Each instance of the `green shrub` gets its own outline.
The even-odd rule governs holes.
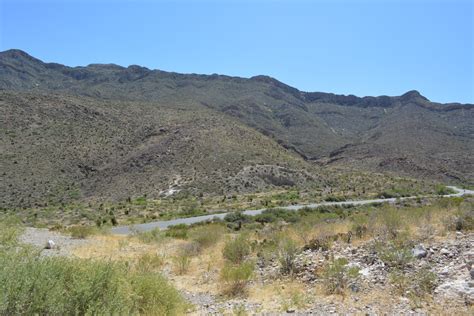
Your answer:
[[[390,267],[402,269],[406,267],[413,259],[413,255],[410,246],[400,242],[391,242],[387,243],[379,243],[375,246],[379,257],[384,263]]]
[[[0,251],[0,315],[98,315],[132,314],[140,313],[149,314],[180,314],[184,312],[186,305],[179,293],[159,274],[130,269],[126,264],[110,262],[53,257],[41,257],[27,248],[18,247],[10,252],[5,248]]]
[[[147,253],[140,256],[137,261],[137,269],[144,272],[153,271],[157,270],[157,269],[162,267],[164,263],[164,257],[157,254],[153,254]]]
[[[455,193],[455,191],[441,184],[437,184],[435,188],[435,191],[437,195],[446,195],[450,194]]]
[[[285,275],[292,274],[295,272],[295,264],[296,256],[300,253],[299,249],[294,241],[288,237],[284,236],[279,240],[278,247],[278,258],[280,265],[281,269],[281,273]]]
[[[194,228],[189,234],[190,238],[198,245],[200,250],[207,248],[215,244],[220,241],[222,237],[226,230],[222,225],[218,224],[207,224],[209,225],[199,226]]]
[[[323,273],[323,284],[325,289],[328,294],[343,294],[345,289],[347,288],[350,283],[355,281],[359,274],[359,269],[356,267],[348,267],[348,263],[347,259],[343,258],[339,258],[333,260],[325,266]]]
[[[97,227],[93,226],[75,225],[77,226],[71,226],[66,229],[66,232],[69,233],[72,238],[83,239],[99,233],[99,229]]]
[[[199,251],[196,249],[194,249],[198,246],[192,243],[191,243],[181,247],[173,258],[173,262],[175,267],[176,272],[180,275],[184,274],[188,272],[191,261],[191,257]]]
[[[345,198],[341,196],[337,196],[332,195],[325,197],[325,201],[330,202],[338,202],[345,201]]]
[[[391,285],[395,288],[396,292],[400,295],[405,295],[409,290],[411,285],[410,282],[410,278],[406,275],[404,274],[402,270],[398,269],[395,269],[389,273],[389,281]]]
[[[413,279],[414,283],[414,289],[415,293],[419,296],[427,295],[428,294],[432,294],[437,285],[437,275],[433,272],[427,267],[424,267],[416,272]]]
[[[188,238],[188,234],[189,226],[188,226],[184,224],[181,224],[173,226],[168,227],[168,228],[165,234],[166,237],[170,237],[180,239],[186,239]]]
[[[0,223],[0,247],[10,247],[14,246],[18,243],[18,239],[22,232],[23,232],[23,228],[19,224],[19,220],[13,218],[9,218]]]
[[[399,210],[392,207],[385,207],[378,211],[378,218],[382,229],[383,229],[382,233],[388,238],[393,239],[397,237],[404,227],[404,223],[403,219]]]
[[[474,230],[474,210],[469,211],[465,211],[459,210],[448,225],[450,230],[463,231],[470,231]]]
[[[134,236],[138,238],[141,242],[149,244],[152,243],[157,243],[162,241],[165,235],[165,233],[158,228],[149,231],[143,232],[137,232],[133,234]]]
[[[423,298],[424,296],[432,294],[437,285],[437,275],[431,271],[428,267],[424,267],[413,273],[405,273],[399,269],[394,269],[389,275],[389,280],[392,285],[397,291],[399,295],[408,296],[414,305],[419,305],[418,303],[419,299]]]
[[[147,315],[181,315],[185,313],[188,304],[183,299],[180,293],[171,285],[167,281],[164,277],[159,274],[141,273],[131,275],[130,280],[132,289],[133,305],[132,311]]]
[[[232,295],[236,295],[243,294],[247,286],[253,275],[254,265],[252,262],[244,262],[237,265],[233,265],[229,263],[225,264],[221,271],[221,279],[224,283],[226,287],[226,293]]]
[[[254,220],[261,223],[269,223],[274,222],[279,220],[284,221],[290,223],[294,223],[298,221],[299,219],[299,215],[294,211],[275,208],[277,209],[269,209],[264,211],[260,214],[255,216]]]
[[[243,261],[251,252],[251,246],[248,240],[247,241],[247,236],[243,234],[232,240],[227,241],[225,245],[223,251],[223,257],[233,263],[239,263]]]

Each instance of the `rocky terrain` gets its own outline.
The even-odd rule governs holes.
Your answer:
[[[295,260],[296,274],[290,278],[280,276],[280,267],[277,261],[267,264],[257,262],[257,278],[253,282],[260,285],[268,284],[284,288],[289,281],[300,280],[304,285],[306,296],[317,295],[316,287],[324,281],[318,276],[318,270],[322,269],[330,256],[348,259],[348,266],[359,268],[359,276],[350,283],[345,299],[331,296],[308,303],[303,309],[290,305],[286,311],[275,309],[266,310],[270,305],[281,306],[281,301],[275,296],[273,303],[263,305],[252,299],[244,298],[223,299],[223,296],[207,293],[182,290],[182,295],[194,305],[194,314],[220,314],[225,311],[230,312],[241,310],[250,313],[279,314],[283,313],[300,315],[317,314],[368,314],[372,315],[386,313],[393,315],[406,314],[428,314],[441,312],[440,305],[445,311],[461,309],[474,304],[474,233],[457,232],[453,235],[427,244],[417,244],[412,250],[415,260],[405,267],[405,273],[412,276],[418,271],[428,267],[436,276],[433,300],[416,306],[411,300],[409,291],[399,294],[389,282],[389,268],[374,251],[373,241],[362,245],[349,245],[345,243],[336,243],[330,250],[306,250],[297,256]],[[21,241],[30,244],[42,250],[42,255],[50,255],[73,256],[75,248],[87,246],[94,240],[73,239],[67,236],[41,229],[29,229],[21,236]],[[52,249],[43,249],[48,240],[55,240],[56,246]],[[385,297],[381,302],[379,297],[373,295],[377,293],[392,293],[390,297]],[[164,273],[173,280],[175,274],[169,269],[165,269]]]

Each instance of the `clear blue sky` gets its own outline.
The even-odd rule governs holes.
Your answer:
[[[458,101],[474,103],[474,21],[474,0],[365,0],[301,1],[295,0],[187,1],[183,0],[167,1],[56,0],[52,1],[0,0],[0,50],[19,48],[44,61],[53,61],[73,66],[94,63],[139,64],[149,68],[186,73],[216,73],[248,77],[264,73],[305,91],[320,91],[360,95],[399,95],[414,88],[433,101],[444,102]]]

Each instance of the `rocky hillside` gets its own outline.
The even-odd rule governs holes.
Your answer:
[[[60,192],[77,195],[82,181],[87,178],[87,194],[98,192],[105,196],[122,198],[135,193],[159,192],[170,189],[178,182],[182,185],[191,182],[209,192],[219,189],[259,190],[268,185],[296,185],[302,182],[318,182],[319,171],[307,173],[312,168],[338,166],[453,182],[474,184],[474,105],[432,103],[414,90],[398,97],[362,97],[302,92],[269,77],[259,76],[248,79],[218,75],[177,74],[135,66],[123,67],[110,64],[95,64],[84,67],[70,67],[53,63],[45,63],[19,50],[0,52],[0,103],[2,133],[1,148],[4,181],[2,192],[9,192],[9,200],[27,200],[40,191],[53,196]],[[53,181],[54,185],[43,186],[44,181]]]

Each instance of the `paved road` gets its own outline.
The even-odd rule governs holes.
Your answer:
[[[112,228],[111,232],[115,234],[126,235],[130,234],[134,231],[142,232],[152,230],[156,228],[166,229],[170,226],[181,224],[185,224],[188,225],[213,219],[214,218],[218,218],[222,219],[231,212],[218,212],[214,214],[169,220],[165,221],[159,221],[133,225],[129,226],[119,226]],[[310,204],[304,204],[292,205],[284,207],[277,207],[281,209],[296,211],[306,207],[315,208],[322,206],[360,205],[380,203],[394,203],[397,199],[395,198],[388,198],[386,199],[357,200],[338,202],[325,202]],[[469,195],[474,195],[474,191],[462,189],[452,186],[447,187],[457,192],[442,197],[451,197]],[[257,210],[246,210],[242,212],[243,214],[253,216],[260,214],[267,209],[259,209]],[[419,197],[417,196],[413,196],[411,197],[402,197],[397,200],[401,200],[414,199]]]

